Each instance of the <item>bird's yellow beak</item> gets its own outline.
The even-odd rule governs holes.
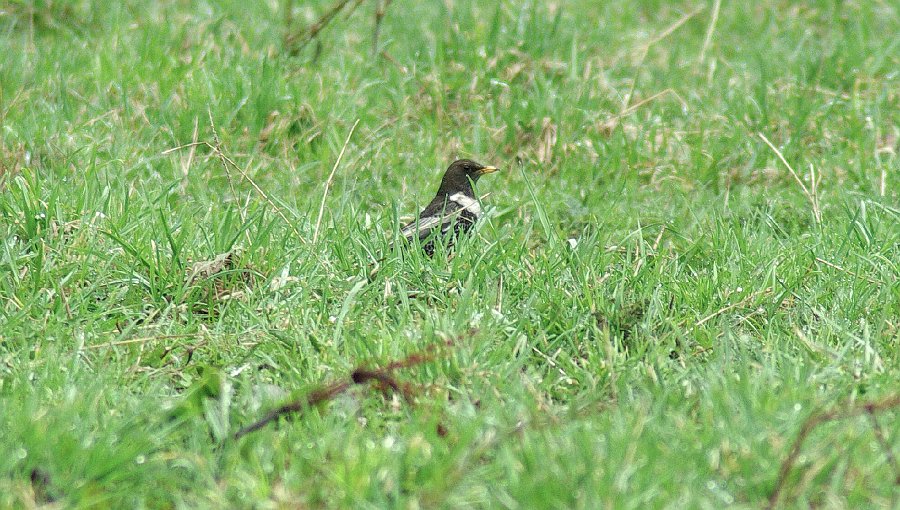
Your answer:
[[[478,174],[481,175],[497,172],[498,170],[496,167],[492,166],[487,166],[479,170]]]

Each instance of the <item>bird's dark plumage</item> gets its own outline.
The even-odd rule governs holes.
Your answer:
[[[429,256],[433,255],[436,241],[445,242],[448,248],[452,246],[457,237],[469,231],[481,215],[481,208],[472,186],[480,176],[497,171],[495,167],[482,165],[471,160],[463,159],[452,163],[443,176],[440,186],[436,195],[426,208],[420,213],[418,218],[403,227],[401,233],[408,241],[417,238],[423,243],[422,247]]]

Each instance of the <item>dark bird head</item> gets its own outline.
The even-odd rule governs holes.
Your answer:
[[[461,159],[452,163],[446,171],[442,179],[438,195],[450,195],[459,192],[464,192],[468,196],[474,196],[472,185],[483,175],[497,171],[496,167],[483,165],[474,161],[466,159]]]

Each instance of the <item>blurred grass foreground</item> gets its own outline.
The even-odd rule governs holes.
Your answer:
[[[900,508],[898,398],[900,391],[900,146],[900,11],[891,1],[804,2],[443,0],[169,1],[6,0],[0,11],[0,508],[107,508]],[[452,256],[389,249],[401,225],[431,199],[446,165],[463,156],[503,168],[477,186],[486,215]],[[235,440],[235,433],[292,401],[297,409]]]

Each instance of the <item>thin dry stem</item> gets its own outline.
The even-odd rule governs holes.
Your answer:
[[[84,346],[83,349],[90,350],[136,344],[143,344],[156,341],[197,338],[206,334],[203,332],[194,332],[196,333],[177,334],[163,335],[143,337],[133,338],[125,340],[109,342],[99,344]]]
[[[705,59],[705,55],[711,43],[711,41],[717,22],[719,15],[721,3],[721,0],[715,0],[714,3],[710,21],[698,60],[701,64]]]
[[[670,35],[683,25],[690,19],[702,11],[705,8],[701,6],[689,13],[685,15],[667,28],[661,33],[640,47],[638,61],[635,67],[640,68],[648,54],[650,47],[664,39]],[[630,108],[630,103],[633,96],[637,81],[637,75],[632,80],[629,91],[626,96],[621,112],[616,118],[624,116]]]
[[[743,299],[737,302],[720,309],[696,322],[695,327],[701,326],[710,320],[724,313],[747,303],[759,296],[770,293],[772,288],[768,288],[752,293]]]
[[[700,6],[688,13],[687,13],[674,23],[668,27],[658,35],[646,43],[641,48],[641,62],[645,58],[650,48],[657,43],[668,37],[692,18],[704,10],[705,6]]]
[[[339,166],[350,140],[360,120],[358,118],[351,128],[347,136],[340,152],[336,160],[329,176],[325,184],[325,187],[321,201],[315,226],[313,240],[313,245],[317,242],[319,234],[321,222],[324,212],[325,205],[328,193],[338,166]]]
[[[826,260],[816,256],[815,260],[820,263],[855,277],[869,282],[875,284],[884,284],[881,282],[846,269],[836,264],[830,262]]]
[[[212,110],[208,107],[207,111],[215,144],[213,148],[215,153],[219,158],[228,179],[229,186],[233,197],[237,202],[239,199],[233,181],[228,164],[229,160],[221,150],[221,142],[216,129],[211,111]],[[246,224],[246,212],[244,207],[239,207],[239,211],[242,224]],[[244,234],[249,244],[250,241],[249,232],[245,230]]]
[[[231,179],[229,167],[233,168],[239,172],[243,178],[247,180],[255,190],[279,216],[300,240],[304,238],[291,221],[290,222],[282,210],[248,174],[220,149],[218,137],[214,130],[214,138],[216,146],[206,141],[199,141],[181,145],[165,150],[160,154],[164,155],[187,148],[193,148],[197,146],[205,146],[212,150],[221,161],[226,170],[226,173],[229,178],[229,182],[232,186],[232,192],[235,193]]]
[[[784,157],[781,151],[772,144],[772,142],[761,132],[757,135],[767,144],[789,171],[792,176],[799,185],[802,191],[812,206],[814,218],[817,224],[821,224],[821,215],[817,193],[817,185],[815,181],[814,169],[813,171],[813,192],[808,188],[797,173]]]
[[[654,101],[665,95],[670,94],[672,95],[681,103],[682,107],[687,108],[687,103],[674,89],[668,88],[638,102],[633,105],[624,107],[619,113],[608,118],[604,122],[606,126],[615,126],[619,120],[635,112],[641,107]],[[629,93],[628,98],[629,103],[633,94],[634,86],[632,83],[632,89]]]

